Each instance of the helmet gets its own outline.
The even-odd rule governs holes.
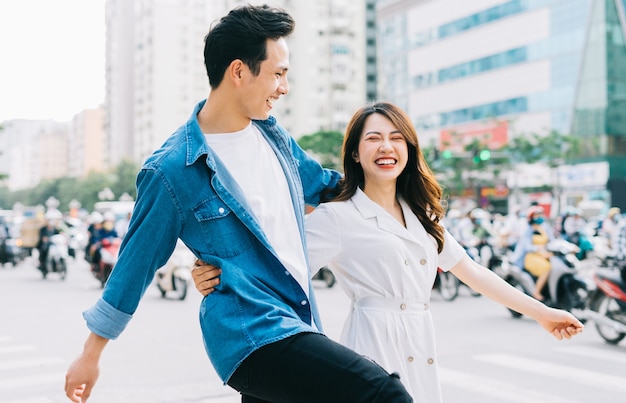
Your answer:
[[[543,207],[539,206],[532,206],[528,209],[527,214],[527,219],[529,223],[530,223],[534,215],[539,214],[544,214],[544,210]]]
[[[89,221],[92,223],[97,224],[102,223],[104,220],[103,215],[100,213],[96,211],[93,211],[89,217]]]
[[[609,218],[613,218],[616,215],[620,214],[621,212],[620,208],[616,207],[613,207],[609,209],[607,215]]]
[[[114,213],[111,211],[106,211],[103,215],[103,220],[106,221],[115,221],[116,218]]]
[[[447,217],[451,219],[460,218],[462,214],[461,214],[460,210],[456,209],[450,209],[448,212]]]
[[[48,210],[45,214],[45,219],[49,221],[51,221],[58,220],[62,218],[62,213],[58,210]]]
[[[471,219],[484,219],[488,217],[488,213],[484,210],[480,208],[476,208],[472,210],[469,215]]]

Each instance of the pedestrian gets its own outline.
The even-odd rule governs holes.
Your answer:
[[[98,378],[100,357],[108,341],[118,337],[132,317],[146,288],[150,285],[157,269],[165,264],[180,238],[198,258],[221,268],[220,283],[211,295],[203,299],[200,309],[200,323],[207,352],[216,371],[223,381],[241,393],[243,402],[412,402],[411,398],[398,378],[370,360],[323,335],[305,254],[304,213],[306,204],[317,205],[321,194],[333,190],[340,179],[339,173],[325,169],[298,146],[296,142],[270,115],[274,102],[288,92],[289,53],[285,39],[294,29],[294,20],[283,10],[266,6],[247,5],[233,9],[212,28],[205,39],[205,61],[211,89],[207,99],[196,106],[190,118],[144,164],[137,177],[137,199],[117,263],[98,302],[84,314],[90,333],[81,353],[68,369],[65,386],[66,395],[74,402],[87,401]]]
[[[472,260],[463,249],[441,224],[445,211],[441,203],[442,191],[422,155],[415,130],[408,116],[399,107],[383,102],[365,106],[358,110],[348,125],[343,148],[343,165],[345,176],[338,195],[333,201],[320,204],[306,219],[306,231],[309,263],[313,270],[328,264],[351,300],[352,306],[341,336],[342,343],[358,352],[370,357],[388,371],[396,371],[416,402],[442,402],[437,365],[434,328],[429,307],[432,287],[438,267],[451,272],[474,290],[514,310],[533,318],[557,339],[569,338],[583,330],[583,325],[568,312],[551,308],[515,289],[491,271]],[[194,269],[194,280],[201,293],[209,291],[202,274],[209,266]]]

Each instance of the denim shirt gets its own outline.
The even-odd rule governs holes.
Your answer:
[[[226,382],[241,362],[252,352],[262,346],[302,332],[319,332],[322,328],[311,284],[307,295],[280,261],[248,205],[242,192],[218,157],[208,145],[198,123],[196,115],[204,105],[204,101],[197,105],[190,119],[173,134],[145,163],[137,177],[137,199],[128,230],[121,247],[118,261],[98,302],[83,315],[91,331],[105,338],[116,339],[131,319],[147,287],[151,284],[156,270],[167,262],[179,237],[199,259],[222,268],[221,282],[214,292],[203,298],[200,308],[200,321],[206,350],[219,376]],[[303,246],[306,253],[304,229],[304,203],[317,206],[322,190],[335,188],[340,177],[339,173],[323,168],[300,148],[292,137],[272,117],[263,121],[253,121],[275,152],[286,176]],[[250,156],[250,169],[254,169],[254,156]]]

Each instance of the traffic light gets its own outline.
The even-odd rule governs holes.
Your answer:
[[[477,164],[481,162],[488,161],[491,157],[491,151],[488,149],[481,149],[475,148],[473,151],[473,161],[476,165]]]
[[[444,159],[448,159],[452,158],[452,152],[449,150],[444,150],[441,154]]]

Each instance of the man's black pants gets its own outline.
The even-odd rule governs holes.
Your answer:
[[[242,394],[242,403],[261,403],[265,402],[280,403],[406,403],[413,401],[396,374],[390,374],[374,362],[323,335],[312,333],[302,333],[260,348],[251,354],[238,368],[227,383]]]

